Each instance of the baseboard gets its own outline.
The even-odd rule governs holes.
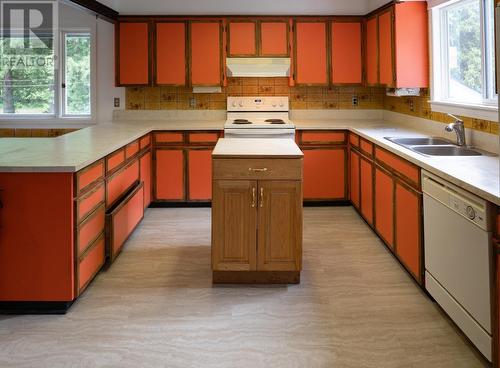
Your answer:
[[[75,301],[63,302],[52,302],[50,301],[46,302],[18,301],[2,301],[0,304],[0,314],[18,315],[29,314],[37,314],[41,315],[45,314],[50,315],[61,314],[65,314]]]

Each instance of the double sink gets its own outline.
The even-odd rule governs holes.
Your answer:
[[[430,156],[482,156],[482,153],[474,149],[462,146],[459,146],[446,139],[438,137],[417,137],[413,138],[399,137],[383,137],[387,140],[423,155]]]

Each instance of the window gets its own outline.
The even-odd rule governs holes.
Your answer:
[[[467,106],[483,107],[491,109],[496,107],[495,64],[494,25],[494,7],[493,0],[462,0],[458,1],[449,1],[432,10],[433,46],[433,83],[432,94],[434,103],[446,103]]]
[[[89,32],[62,32],[59,38],[60,42],[61,58],[60,68],[54,68],[54,62],[57,58],[52,49],[31,47],[26,49],[22,47],[23,39],[10,38],[1,40],[3,52],[5,46],[10,47],[10,53],[2,52],[0,68],[0,117],[12,119],[17,118],[31,119],[42,118],[69,118],[73,117],[90,118],[92,114],[91,81],[92,38]]]

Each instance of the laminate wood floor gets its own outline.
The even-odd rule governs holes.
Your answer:
[[[471,368],[487,365],[451,323],[414,283],[352,208],[305,208],[304,267],[301,284],[296,286],[212,286],[210,266],[210,209],[148,209],[143,222],[127,243],[126,248],[109,270],[100,274],[79,301],[63,316],[0,316],[0,367],[239,367],[281,367],[390,368],[394,367]]]

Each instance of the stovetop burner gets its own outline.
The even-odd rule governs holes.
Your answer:
[[[268,119],[264,121],[267,122],[268,122],[272,124],[287,124],[281,119]]]
[[[235,119],[233,122],[233,124],[243,125],[246,124],[252,124],[252,122],[251,122],[246,119]]]

